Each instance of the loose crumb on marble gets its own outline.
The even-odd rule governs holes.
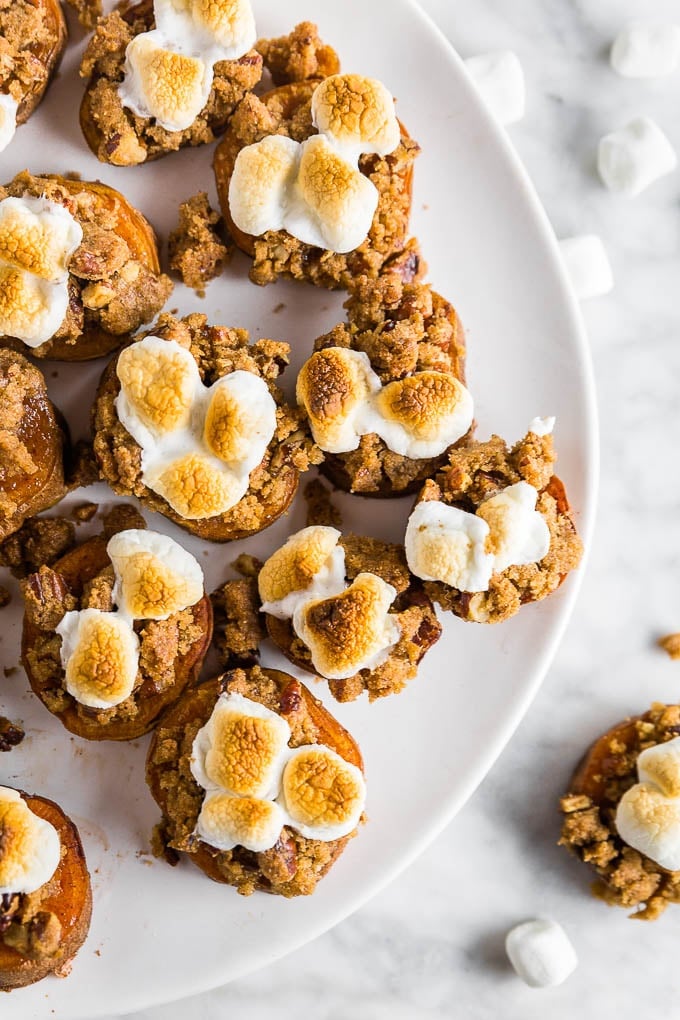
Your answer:
[[[263,562],[253,555],[244,553],[238,556],[230,565],[243,577],[251,579],[258,576],[263,566]]]
[[[659,647],[666,651],[669,657],[674,660],[680,659],[680,633],[672,633],[658,639],[657,643]]]
[[[25,730],[18,724],[12,722],[4,716],[0,716],[0,752],[8,752],[21,743],[25,736]]]
[[[8,567],[13,576],[22,580],[42,566],[49,566],[71,549],[75,544],[75,527],[72,522],[62,518],[46,518],[37,517],[28,519],[20,529],[0,543],[0,565]]]
[[[115,535],[122,531],[132,529],[146,529],[146,522],[138,509],[130,504],[119,503],[114,505],[108,512],[104,514],[102,519],[104,536],[107,541]]]
[[[168,237],[170,268],[180,276],[185,285],[195,290],[199,297],[204,297],[206,284],[220,275],[233,250],[223,242],[224,227],[222,218],[209,204],[207,193],[201,192],[179,205],[179,227]]]

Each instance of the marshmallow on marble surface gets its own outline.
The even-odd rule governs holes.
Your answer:
[[[680,25],[636,21],[628,25],[619,33],[612,46],[610,58],[612,68],[624,77],[637,78],[650,78],[666,76],[673,73],[680,64]]]
[[[563,239],[559,243],[565,267],[576,297],[582,299],[599,296],[609,293],[614,285],[613,274],[606,250],[600,237],[596,235],[580,235],[574,237]]]
[[[635,197],[658,179],[672,172],[677,167],[677,157],[674,149],[667,137],[654,121],[647,117],[639,117],[631,121],[622,128],[603,137],[598,147],[598,171],[605,185],[611,190],[629,197]]]
[[[528,985],[535,988],[549,987],[561,984],[575,969],[578,961],[573,947],[562,927],[556,922],[546,919],[536,919],[519,924],[507,934],[505,944],[506,952],[511,963],[518,976]]]
[[[525,81],[522,67],[516,54],[511,51],[498,51],[475,56],[466,60],[465,64],[482,98],[492,115],[503,125],[508,125],[521,120],[525,112]]]

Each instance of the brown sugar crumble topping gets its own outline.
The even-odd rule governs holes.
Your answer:
[[[206,191],[199,193],[181,204],[179,210],[179,226],[168,238],[170,268],[180,276],[185,285],[195,290],[199,297],[204,297],[206,284],[219,275],[231,256],[234,247],[229,247],[222,241],[223,227],[222,217],[210,207]]]
[[[75,545],[75,528],[72,522],[58,518],[31,518],[16,532],[0,543],[0,565],[8,567],[15,578],[23,579],[43,566],[50,566]]]
[[[425,591],[436,604],[464,619],[476,622],[493,623],[502,621],[517,613],[522,604],[539,600],[552,593],[580,562],[583,546],[577,534],[562,484],[553,473],[555,456],[552,435],[540,436],[530,432],[510,449],[498,435],[485,442],[469,441],[455,447],[450,453],[448,465],[438,473],[435,480],[427,480],[418,500],[439,500],[474,514],[482,503],[507,487],[521,481],[527,482],[539,492],[536,509],[543,516],[550,533],[550,546],[547,554],[540,562],[510,567],[492,576],[488,591],[473,593],[461,592],[439,581],[423,581]]]
[[[207,104],[190,127],[181,131],[169,131],[161,127],[154,118],[142,118],[123,107],[117,90],[124,76],[125,52],[132,39],[155,28],[153,0],[142,0],[137,4],[124,0],[113,12],[100,20],[83,56],[80,69],[81,77],[89,79],[81,110],[81,124],[90,148],[101,161],[120,166],[128,166],[155,159],[183,147],[210,144],[223,132],[236,105],[260,80],[262,73],[262,58],[254,49],[238,60],[217,62],[214,69],[214,81]]]
[[[328,77],[340,71],[340,60],[335,50],[320,39],[317,26],[313,22],[306,21],[297,25],[290,34],[278,38],[257,40],[256,49],[262,56],[265,68],[270,72],[274,86]]]
[[[618,725],[593,745],[572,780],[570,792],[559,803],[564,817],[559,843],[594,869],[598,877],[593,893],[608,903],[636,910],[629,916],[643,920],[655,920],[669,903],[680,902],[680,872],[667,871],[643,854],[624,843],[619,836],[615,824],[616,810],[623,794],[638,782],[637,759],[641,752],[648,748],[677,737],[680,732],[680,706],[655,703],[647,713]]]
[[[48,61],[41,59],[39,55],[51,54],[54,58],[55,38],[60,30],[45,17],[44,9],[30,0],[0,0],[0,79],[1,91],[8,93],[21,105],[28,95],[40,96],[47,86],[54,64],[54,59]],[[27,118],[20,108],[18,118],[21,123]],[[66,39],[64,31],[62,42]]]
[[[657,645],[664,650],[672,660],[680,659],[680,633],[672,633],[658,639]]]
[[[92,31],[95,27],[99,18],[102,16],[102,0],[65,0],[75,13],[81,26],[88,31]]]

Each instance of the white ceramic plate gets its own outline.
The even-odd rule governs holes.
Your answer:
[[[426,659],[419,677],[406,692],[370,706],[364,701],[341,707],[315,688],[357,738],[366,757],[369,822],[312,898],[286,901],[260,894],[247,898],[209,881],[186,861],[174,870],[148,855],[148,838],[158,813],[143,781],[146,739],[125,745],[95,745],[70,736],[30,693],[21,669],[4,680],[0,706],[10,717],[23,719],[29,735],[19,749],[0,757],[0,780],[56,799],[78,822],[94,879],[94,913],[91,931],[67,981],[52,979],[2,998],[3,1020],[50,1016],[63,1020],[122,1013],[208,989],[268,963],[318,935],[357,908],[402,870],[437,834],[472,793],[512,733],[544,675],[570,613],[579,580],[575,575],[550,599],[491,629],[446,618],[443,638]],[[590,535],[596,484],[596,424],[589,358],[578,313],[567,287],[551,230],[515,155],[480,105],[453,50],[410,0],[344,0],[340,5],[301,0],[253,0],[261,35],[280,34],[305,18],[317,19],[324,37],[340,50],[344,68],[381,78],[398,98],[398,113],[424,148],[416,168],[413,231],[421,240],[435,286],[455,303],[469,332],[469,382],[476,397],[480,437],[496,431],[514,441],[535,415],[556,414],[559,473],[567,484],[582,536]],[[3,180],[27,165],[33,172],[74,171],[116,186],[146,213],[163,238],[174,225],[179,202],[201,188],[213,192],[210,149],[185,151],[146,167],[118,171],[98,163],[83,143],[76,118],[82,87],[76,73],[83,37],[76,27],[60,75],[37,114],[0,158]],[[201,303],[180,287],[169,303],[183,313],[202,309],[216,322],[248,327],[254,335],[289,340],[295,353],[286,388],[292,394],[296,368],[310,351],[313,338],[341,319],[341,296],[287,283],[260,289],[247,282],[247,260],[238,257]],[[304,521],[300,498],[290,516],[260,536],[235,546],[204,546],[158,518],[152,524],[185,543],[201,559],[211,587],[231,574],[229,564],[242,549],[266,555]],[[43,362],[53,396],[78,434],[86,430],[87,412],[102,362],[77,367]],[[342,497],[345,527],[400,540],[411,501],[378,502]],[[19,597],[1,614],[0,667],[17,665],[20,633]],[[103,485],[71,498],[112,501]],[[289,669],[269,647],[262,662]]]

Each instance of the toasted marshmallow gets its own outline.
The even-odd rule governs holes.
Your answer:
[[[285,544],[264,563],[258,578],[259,591],[263,612],[281,619],[292,618],[298,605],[310,599],[324,598],[341,592],[345,586],[345,549],[339,544],[340,532],[329,526],[310,526],[289,537]]]
[[[501,572],[513,565],[524,565],[538,562],[546,556],[550,546],[550,533],[544,518],[535,508],[538,495],[536,488],[523,481],[507,487],[495,496],[483,502],[477,509],[477,516],[485,520],[489,527],[486,549],[494,555],[494,572]]]
[[[311,109],[313,122],[320,134],[326,135],[335,147],[349,158],[357,159],[362,153],[373,153],[384,156],[393,152],[400,143],[400,127],[395,115],[393,98],[382,82],[355,74],[338,74],[326,77],[313,92]]]
[[[198,520],[207,519],[225,513],[237,504],[248,490],[248,477],[240,478],[218,465],[201,453],[191,452],[146,471],[145,482],[150,488],[164,498],[174,511],[187,520]]]
[[[176,513],[188,520],[206,519],[226,512],[238,503],[248,490],[250,473],[262,460],[276,430],[276,404],[265,382],[254,374],[239,370],[220,379],[210,387],[203,386],[196,363],[191,353],[176,342],[148,337],[123,351],[119,357],[117,371],[121,386],[115,405],[120,421],[141,448],[141,477],[146,486],[164,498]]]
[[[123,425],[141,446],[150,445],[153,439],[188,425],[193,403],[201,383],[197,365],[191,353],[174,341],[170,342],[154,336],[150,336],[125,348],[120,354],[115,368],[122,389],[116,401],[118,415]]]
[[[61,849],[59,834],[54,826],[34,813],[16,790],[0,786],[0,896],[8,894],[29,894],[35,892],[52,878],[59,864]]]
[[[82,241],[82,227],[63,205],[42,198],[28,197],[8,197],[0,202],[0,261],[52,283],[61,283],[67,280],[69,260]]]
[[[674,73],[680,65],[680,25],[637,21],[625,27],[616,38],[612,46],[610,57],[612,68],[622,76],[633,78],[652,78],[665,76]]]
[[[61,661],[65,671],[65,687],[68,693],[80,703],[90,708],[101,709],[111,708],[126,700],[133,691],[138,670],[139,652],[139,641],[130,621],[118,614],[102,612],[96,609],[66,612],[55,632],[62,638]]]
[[[537,417],[533,418],[529,425],[528,432],[540,437],[545,437],[552,434],[557,419],[553,416]]]
[[[374,430],[393,452],[415,459],[437,457],[466,433],[472,424],[474,410],[471,394],[456,378],[448,374],[432,371],[424,371],[386,385],[375,399],[375,406],[379,413],[374,422]]]
[[[166,38],[172,41],[173,47],[182,52],[200,55],[215,62],[225,60],[237,60],[250,50],[256,42],[256,30],[254,17],[249,0],[154,0],[154,12],[157,29]]]
[[[302,242],[340,253],[347,253],[359,247],[367,237],[378,205],[379,195],[375,185],[352,164],[336,152],[324,135],[315,135],[302,143],[297,179],[293,191],[293,200],[286,211],[285,226],[287,231]]]
[[[667,796],[659,787],[642,781],[624,793],[618,805],[615,822],[620,837],[626,843],[670,871],[680,871],[680,798]]]
[[[487,591],[494,567],[494,556],[486,550],[490,527],[481,518],[455,507],[434,500],[418,503],[409,519],[405,537],[406,557],[410,571],[422,580],[439,581],[464,592]]]
[[[235,797],[222,792],[206,796],[200,812],[195,830],[200,839],[219,850],[228,851],[239,845],[254,852],[261,852],[269,849],[275,845],[286,822],[285,814],[276,802],[250,797]]]
[[[562,983],[576,968],[578,961],[573,946],[561,926],[555,922],[547,919],[537,919],[525,922],[513,928],[508,934],[505,941],[505,949],[512,966],[520,978],[528,985],[535,988],[556,986]]]
[[[13,139],[16,129],[16,123],[18,104],[14,97],[7,93],[0,93],[0,153],[4,150]]]
[[[107,553],[112,562],[116,578],[113,595],[114,601],[122,613],[132,619],[145,619],[164,620],[199,601],[204,595],[203,573],[199,564],[191,554],[169,537],[146,530],[130,529],[114,535],[108,542]]]
[[[358,448],[362,431],[360,417],[365,409],[367,399],[381,389],[380,379],[372,369],[366,353],[334,347],[315,352],[302,367],[297,380],[297,402],[307,413],[315,442],[325,451],[331,453],[347,452]]]
[[[603,181],[608,188],[627,197],[635,197],[658,179],[672,172],[677,167],[677,157],[674,149],[667,137],[652,119],[645,117],[640,117],[631,121],[624,127],[603,137],[598,147],[598,170]]]
[[[680,737],[676,737],[668,741],[648,748],[639,755],[637,761],[637,770],[640,781],[655,785],[669,798],[680,797]]]
[[[164,36],[158,30],[135,36],[127,46],[124,69],[125,77],[118,90],[122,105],[128,108],[137,116],[145,119],[154,118],[160,126],[170,132],[183,131],[192,125],[208,101],[213,81],[213,67],[201,58],[184,54],[167,47]]]
[[[193,742],[190,768],[195,780],[207,791],[222,791],[237,797],[275,798],[278,794],[283,766],[291,733],[289,725],[284,719],[261,704],[234,693],[220,695],[209,720],[198,732]]]
[[[66,284],[55,284],[8,265],[0,263],[0,335],[10,336],[22,341],[28,347],[35,348],[47,342],[59,329],[67,312],[69,296]]]
[[[309,599],[298,605],[293,616],[293,630],[309,649],[315,670],[322,676],[329,679],[345,679],[365,669],[375,669],[385,661],[401,637],[401,629],[396,619],[388,612],[398,592],[392,587],[373,573],[360,573],[343,592],[321,599]]]
[[[560,240],[559,245],[566,270],[576,297],[582,300],[607,294],[613,289],[614,281],[611,265],[604,244],[598,235],[580,235]]]
[[[205,419],[204,434],[205,443],[212,453],[221,460],[243,472],[249,473],[260,464],[276,429],[276,405],[265,381],[260,377],[247,371],[237,370],[216,382],[210,389]]]
[[[242,149],[237,156],[229,186],[229,206],[231,217],[237,228],[250,235],[259,236],[270,230],[280,230],[285,228],[286,211],[297,173],[301,148],[298,142],[284,136],[272,135]]]
[[[349,834],[357,827],[364,809],[366,797],[365,781],[360,769],[345,760],[333,750],[322,745],[307,745],[294,749],[283,772],[281,800],[289,819],[289,824],[306,838],[327,841],[339,839]]]
[[[522,119],[525,113],[526,93],[524,75],[521,64],[516,54],[510,51],[499,51],[478,55],[465,60],[466,67],[482,99],[489,111],[501,125],[509,125]]]

